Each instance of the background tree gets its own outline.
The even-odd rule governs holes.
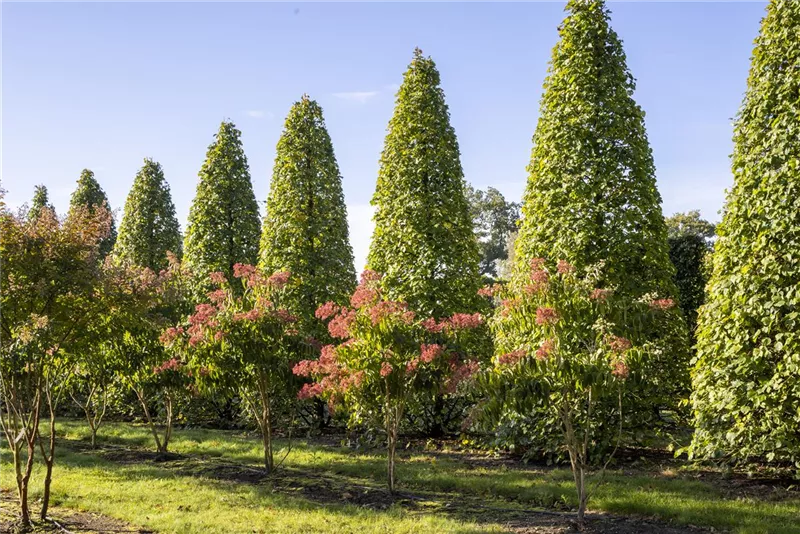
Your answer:
[[[171,252],[179,258],[182,252],[180,230],[170,192],[169,186],[165,180],[160,164],[150,159],[145,159],[144,164],[137,174],[127,198],[117,240],[113,250],[113,255],[117,260],[148,268],[156,272],[168,267],[167,253]]]
[[[77,186],[71,197],[69,214],[73,214],[81,206],[93,210],[100,205],[111,213],[111,208],[106,194],[95,178],[93,172],[88,169],[84,169],[81,173],[80,177],[77,182]],[[112,212],[112,216],[111,225],[108,237],[101,244],[101,253],[103,259],[111,252],[116,240],[117,234]]]
[[[206,159],[199,173],[200,181],[190,210],[184,244],[185,262],[202,287],[196,288],[200,296],[209,288],[207,277],[212,272],[223,272],[229,280],[233,282],[233,266],[238,263],[255,264],[258,258],[259,235],[260,225],[258,207],[252,187],[249,169],[240,138],[241,133],[232,122],[223,121],[213,143],[209,146]]]
[[[523,217],[516,243],[516,269],[520,277],[527,278],[532,258],[559,256],[581,270],[603,261],[605,266],[600,286],[634,299],[651,293],[663,298],[675,296],[674,269],[668,255],[667,229],[661,210],[661,198],[656,188],[653,161],[644,126],[644,114],[632,97],[635,85],[627,66],[621,42],[609,25],[609,14],[602,0],[571,0],[567,6],[568,15],[559,28],[560,41],[554,48],[542,99],[522,211]],[[638,421],[647,429],[662,421],[662,409],[676,410],[681,399],[688,396],[688,350],[686,325],[679,314],[668,314],[663,325],[653,325],[649,338],[660,343],[662,350],[651,353],[659,360],[650,363],[656,370],[630,399],[638,405]],[[635,408],[631,406],[625,410],[631,414]]]
[[[27,217],[32,220],[38,218],[41,214],[43,209],[47,209],[55,213],[54,207],[50,203],[47,188],[43,185],[37,185],[34,190],[34,194],[32,200],[30,208],[27,213]]]
[[[478,267],[480,256],[472,225],[456,136],[450,122],[444,93],[440,87],[440,76],[432,59],[423,57],[421,50],[416,49],[397,96],[394,114],[390,122],[381,158],[377,186],[373,199],[375,228],[368,258],[369,269],[384,273],[383,282],[388,298],[406,301],[412,310],[435,317],[445,317],[455,312],[475,311],[480,302],[475,294],[482,283]]]
[[[798,359],[800,351],[800,211],[797,201],[800,191],[800,77],[796,71],[800,61],[800,3],[787,0],[770,1],[753,53],[746,93],[734,127],[734,150],[732,160],[734,186],[729,192],[713,255],[713,269],[707,292],[707,301],[700,313],[698,328],[697,361],[693,374],[693,403],[696,426],[692,451],[701,457],[721,453],[737,459],[763,455],[767,460],[800,461],[800,377]]]
[[[695,210],[686,213],[677,213],[666,219],[668,230],[669,254],[671,260],[676,269],[674,280],[678,290],[679,303],[688,327],[690,335],[693,340],[696,327],[698,309],[704,303],[705,289],[708,278],[708,261],[712,246],[711,240],[715,234],[715,226],[700,217],[699,211]]]
[[[342,188],[342,180],[320,106],[306,95],[293,105],[287,117],[283,132],[277,146],[277,152],[263,226],[260,249],[260,269],[266,272],[289,271],[298,283],[289,285],[286,305],[301,318],[304,328],[322,341],[327,337],[325,330],[314,317],[315,310],[329,300],[343,305],[355,286],[356,279],[353,254],[348,235],[347,213]]]
[[[475,233],[478,240],[481,255],[480,266],[480,271],[482,275],[490,280],[500,277],[503,262],[508,259],[508,239],[517,229],[517,225],[520,215],[518,203],[508,202],[498,190],[489,186],[485,192],[467,185],[467,194]]]

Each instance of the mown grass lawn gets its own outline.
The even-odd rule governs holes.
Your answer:
[[[258,470],[262,456],[257,438],[245,434],[210,430],[176,430],[170,450],[180,456],[168,462],[158,462],[144,452],[152,448],[151,438],[144,427],[119,423],[102,428],[98,437],[99,450],[91,451],[85,444],[89,434],[79,421],[70,421],[59,424],[60,445],[53,488],[55,505],[105,514],[159,532],[224,532],[439,533],[504,532],[504,518],[530,508],[566,509],[575,503],[569,470],[517,466],[502,462],[482,461],[456,454],[410,451],[402,454],[399,475],[401,502],[392,504],[383,493],[385,461],[381,451],[357,452],[347,448],[296,440],[278,475],[262,481]],[[652,466],[645,470],[607,473],[590,503],[591,510],[656,517],[675,524],[709,526],[737,533],[800,534],[800,494],[796,491],[776,490],[765,495],[739,494],[717,484],[692,479],[692,474],[674,470],[665,475]],[[14,487],[8,453],[3,451],[0,484],[5,490]],[[40,497],[41,472],[36,468],[32,499]]]

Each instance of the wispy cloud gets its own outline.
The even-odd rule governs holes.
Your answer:
[[[370,99],[378,95],[378,91],[355,91],[353,92],[343,92],[333,93],[333,96],[340,99],[352,101],[360,103],[364,103]]]
[[[269,119],[273,117],[273,114],[270,112],[266,112],[262,110],[247,110],[246,113],[249,116],[255,118],[267,118]]]

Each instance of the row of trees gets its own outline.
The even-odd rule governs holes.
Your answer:
[[[572,465],[582,513],[588,498],[585,476],[588,466],[610,459],[621,440],[630,443],[689,418],[684,403],[690,395],[697,429],[690,452],[705,457],[721,452],[741,458],[796,459],[799,446],[797,309],[800,266],[796,253],[798,161],[797,47],[791,45],[800,28],[798,3],[772,0],[763,23],[743,109],[736,126],[735,182],[714,249],[707,301],[697,320],[697,356],[692,360],[695,311],[702,302],[711,229],[692,214],[664,221],[642,111],[632,99],[634,88],[620,40],[608,24],[608,12],[601,0],[572,0],[559,33],[545,87],[513,255],[496,246],[515,226],[516,208],[489,194],[469,193],[463,177],[458,146],[434,62],[417,49],[399,91],[381,159],[375,196],[375,228],[366,271],[356,285],[339,170],[318,104],[305,97],[291,108],[278,148],[265,219],[260,222],[238,129],[224,121],[203,165],[185,236],[181,237],[168,187],[159,164],[146,160],[130,191],[116,240],[107,200],[89,171],[84,172],[66,218],[57,218],[41,189],[27,214],[2,213],[2,354],[3,428],[13,453],[23,520],[28,521],[27,488],[37,444],[46,464],[44,518],[55,450],[55,414],[59,399],[69,393],[81,405],[94,432],[103,415],[108,384],[123,384],[139,401],[160,452],[167,451],[176,400],[181,395],[236,395],[244,401],[264,438],[265,468],[275,468],[272,446],[276,407],[290,399],[320,398],[346,407],[352,424],[383,427],[387,435],[389,488],[394,490],[394,450],[402,417],[424,419],[431,433],[442,432],[453,412],[467,414],[464,428],[500,427],[499,438],[547,451],[566,451]],[[507,283],[483,285],[504,264],[509,272]],[[40,414],[49,415],[50,434],[39,434]]]

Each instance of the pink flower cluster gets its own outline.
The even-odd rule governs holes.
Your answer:
[[[232,316],[233,321],[249,321],[253,322],[259,320],[263,314],[258,308],[254,308],[246,312],[237,313]]]
[[[358,285],[350,300],[351,306],[357,309],[367,306],[370,306],[378,300],[380,296],[378,290],[363,283]]]
[[[614,292],[609,289],[596,288],[591,292],[590,297],[592,300],[596,300],[601,302],[605,302],[609,296]]]
[[[193,325],[201,325],[208,324],[210,321],[216,314],[218,310],[213,304],[202,303],[204,304],[198,304],[195,309],[195,313],[189,317],[189,323]]]
[[[458,330],[473,329],[478,327],[483,324],[483,318],[480,313],[468,314],[460,313],[456,313],[446,320],[448,327],[452,330]]]
[[[557,263],[557,272],[560,274],[569,274],[575,271],[575,267],[567,261],[563,260],[559,260]]]
[[[547,359],[552,353],[555,347],[555,342],[551,339],[545,339],[535,353],[538,360],[542,361]]]
[[[219,305],[226,300],[228,296],[228,292],[223,289],[218,289],[207,294],[210,301],[217,305]]]
[[[632,347],[631,341],[626,338],[613,335],[608,335],[607,342],[612,351],[618,353],[622,353],[628,350]]]
[[[425,363],[429,363],[442,354],[444,351],[442,346],[438,344],[422,344],[420,347],[420,360]]]
[[[411,324],[415,316],[414,312],[407,309],[407,304],[403,302],[391,301],[379,301],[369,309],[370,317],[373,325],[377,325],[384,319],[396,314],[404,324]]]
[[[315,318],[322,320],[326,320],[332,317],[339,312],[340,308],[336,303],[330,301],[317,308],[315,312]]]
[[[373,270],[367,269],[362,272],[360,279],[360,284],[366,284],[366,283],[379,281],[383,275]]]
[[[308,383],[303,385],[297,396],[298,399],[303,400],[319,396],[323,393],[323,388],[321,384],[317,383]]]
[[[344,308],[328,323],[328,330],[331,336],[335,338],[345,339],[350,336],[350,328],[356,319],[356,311]]]
[[[389,376],[392,372],[393,370],[391,364],[388,362],[384,361],[381,365],[380,371],[380,375],[381,377],[385,377]]]
[[[285,309],[279,309],[275,311],[275,315],[282,323],[287,324],[294,323],[298,321],[298,317]]]
[[[211,282],[217,285],[221,285],[225,283],[227,279],[224,273],[217,271],[218,272],[213,272],[209,274],[209,279],[210,277]]]
[[[169,345],[175,341],[184,332],[183,327],[179,326],[177,327],[172,327],[168,328],[163,332],[159,338],[160,342],[164,345]]]
[[[673,300],[668,298],[663,299],[657,299],[650,302],[649,305],[652,309],[657,310],[667,310],[673,308],[675,304]]]
[[[478,290],[478,295],[480,296],[487,297],[491,298],[502,289],[502,285],[497,283],[492,285],[483,287]]]
[[[558,321],[559,317],[558,312],[554,308],[548,307],[539,307],[536,312],[536,325],[552,324]]]
[[[153,368],[153,374],[159,374],[169,370],[173,371],[177,371],[180,369],[181,365],[180,361],[175,358],[171,358],[163,363],[159,366]]]
[[[444,391],[449,394],[454,393],[460,383],[472,377],[479,369],[479,364],[476,360],[471,360],[459,365],[457,362],[450,362],[451,374],[445,385]]]
[[[268,279],[268,283],[272,286],[279,289],[284,287],[289,283],[290,273],[287,271],[282,271],[272,274]]]
[[[444,329],[444,325],[437,322],[434,318],[430,317],[422,321],[421,325],[427,332],[432,333],[440,333]]]
[[[248,279],[256,273],[256,268],[252,265],[248,264],[236,263],[233,267],[234,277],[239,278],[243,278]]]
[[[611,363],[611,371],[612,375],[618,378],[623,380],[627,378],[630,371],[628,366],[623,359],[618,359]]]
[[[523,349],[519,349],[499,356],[498,360],[501,365],[514,365],[524,357],[526,353]]]
[[[406,372],[408,373],[412,373],[416,371],[420,362],[420,359],[416,358],[414,358],[407,363],[406,368]]]

